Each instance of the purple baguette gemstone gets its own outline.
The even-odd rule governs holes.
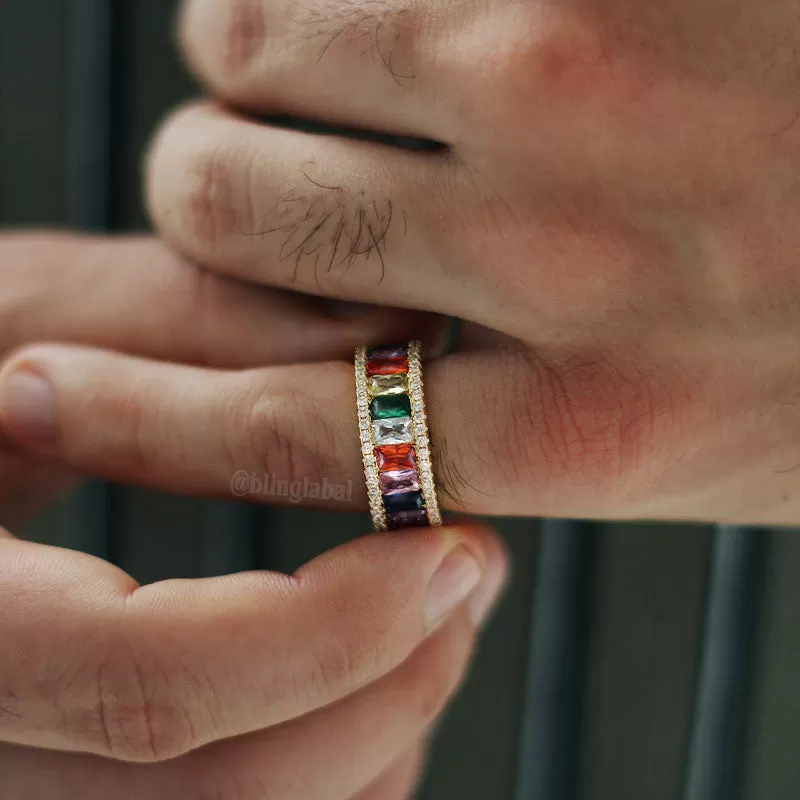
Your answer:
[[[408,348],[405,346],[393,346],[370,350],[367,355],[368,359],[373,360],[398,359],[407,357],[408,353]]]
[[[402,470],[400,471],[388,471],[379,473],[381,488],[383,495],[393,495],[406,492],[420,490],[421,486],[418,472],[415,470]]]
[[[388,527],[393,530],[411,527],[422,527],[428,525],[428,516],[425,509],[418,509],[416,510],[391,512],[388,516]]]

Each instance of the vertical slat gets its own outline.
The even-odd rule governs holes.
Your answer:
[[[753,695],[747,719],[747,743],[745,759],[743,800],[759,800],[796,797],[800,770],[797,754],[797,736],[800,729],[800,694],[797,690],[797,677],[800,672],[800,583],[797,579],[800,569],[800,528],[765,530],[763,589],[758,611],[756,643],[752,677]]]
[[[109,192],[111,172],[112,104],[113,4],[107,0],[82,0],[69,4],[70,15],[69,26],[70,44],[68,94],[68,120],[66,166],[67,213],[69,225],[85,230],[102,230],[108,227],[110,216]],[[89,481],[68,501],[63,544],[107,558],[110,554],[108,530],[111,491],[101,481]]]
[[[529,639],[529,664],[520,748],[517,800],[567,800],[574,796],[578,739],[577,735],[580,691],[586,628],[590,549],[593,527],[587,524],[560,520],[544,522],[542,543]]]
[[[112,4],[104,0],[82,0],[70,3],[69,31],[70,41],[69,58],[67,151],[66,160],[68,215],[70,224],[85,230],[105,230],[110,221],[110,165],[112,122],[112,37],[113,27]]]
[[[536,582],[541,539],[540,523],[536,520],[495,518],[487,521],[505,541],[513,568],[510,583],[499,606],[486,627],[481,630],[467,682],[436,729],[427,778],[417,800],[441,800],[446,797],[461,800],[509,800],[515,796],[520,730],[520,710],[526,675],[531,598]]]
[[[751,659],[755,638],[757,613],[761,593],[764,550],[763,533],[753,529],[721,526],[716,532],[709,592],[704,650],[699,680],[693,733],[688,761],[685,800],[734,800],[741,795],[740,779],[745,749],[745,726],[751,691]]]
[[[63,153],[58,149],[64,140],[65,125],[63,97],[66,85],[65,65],[68,56],[66,44],[67,5],[44,0],[25,0],[25,3],[0,3],[0,226],[64,225],[66,193],[63,188]]]

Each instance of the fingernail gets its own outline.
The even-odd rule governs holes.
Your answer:
[[[45,445],[51,442],[55,435],[55,415],[52,385],[39,373],[23,368],[12,373],[0,382],[0,428],[14,439],[27,444]]]
[[[480,582],[482,575],[482,570],[476,559],[462,546],[458,546],[446,556],[433,576],[429,585],[425,612],[428,629],[435,628],[452,612],[463,603]]]
[[[506,580],[504,569],[487,572],[479,586],[469,599],[468,609],[471,620],[476,627],[480,627],[485,624],[501,597]]]

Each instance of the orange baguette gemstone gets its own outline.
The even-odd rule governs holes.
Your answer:
[[[413,470],[417,467],[415,446],[410,444],[403,444],[399,445],[388,445],[376,448],[375,453],[377,460],[379,470],[384,471],[398,471]]]

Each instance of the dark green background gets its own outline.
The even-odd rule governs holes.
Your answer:
[[[610,525],[596,533],[591,559],[585,674],[580,696],[580,730],[577,762],[579,800],[679,800],[682,796],[702,647],[712,530],[701,526]],[[69,3],[52,0],[12,0],[0,4],[0,223],[5,227],[65,225],[70,218],[65,165],[69,108]],[[424,796],[445,800],[511,800],[522,753],[519,744],[530,620],[540,540],[538,522],[504,521],[499,524],[513,554],[514,578],[510,592],[484,638],[468,684],[440,729]],[[797,677],[800,673],[800,541],[792,532],[767,532],[765,577],[745,748],[743,800],[786,800],[800,795],[800,694]],[[115,56],[115,125],[110,222],[115,230],[143,230],[148,225],[140,201],[141,161],[149,138],[165,111],[198,91],[177,60],[172,38],[174,3],[161,0],[125,2]],[[111,557],[144,583],[166,577],[204,575],[227,569],[230,537],[243,536],[242,547],[251,550],[254,545],[241,529],[241,512],[222,504],[185,500],[141,490],[116,487],[108,494],[108,515],[113,525]],[[254,558],[263,565],[288,571],[317,553],[369,528],[364,516],[332,516],[304,511],[268,509],[258,516]],[[76,504],[66,501],[33,524],[29,536],[58,544],[74,542]]]

